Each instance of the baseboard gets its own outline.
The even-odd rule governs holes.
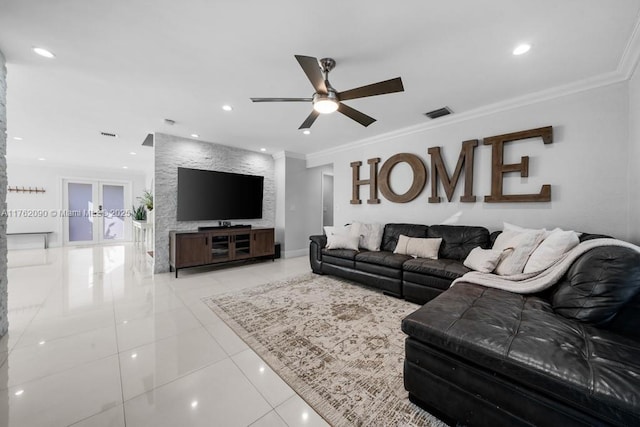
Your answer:
[[[283,259],[284,258],[292,258],[304,256],[308,256],[309,251],[308,247],[303,249],[296,250],[290,251],[284,251]]]

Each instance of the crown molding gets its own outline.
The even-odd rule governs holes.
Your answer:
[[[287,151],[280,151],[273,154],[272,155],[273,159],[276,160],[284,158],[291,158],[296,159],[305,160],[308,158],[303,154]]]
[[[325,164],[329,161],[329,157],[348,150],[365,147],[376,143],[410,135],[428,130],[447,126],[485,116],[550,100],[622,82],[628,79],[622,73],[615,71],[571,83],[513,98],[484,106],[471,110],[446,116],[429,122],[407,127],[356,141],[306,155],[307,167],[313,167]]]

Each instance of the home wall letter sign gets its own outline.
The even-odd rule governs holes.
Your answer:
[[[484,138],[483,145],[492,145],[492,166],[491,195],[485,196],[484,201],[492,203],[499,202],[547,202],[551,200],[551,185],[543,185],[538,194],[533,194],[503,195],[503,174],[510,172],[520,172],[520,177],[528,177],[529,167],[529,157],[525,156],[521,157],[521,162],[514,164],[504,164],[504,144],[508,142],[538,137],[542,138],[544,144],[551,144],[553,140],[552,126]]]
[[[369,195],[368,204],[379,204],[378,189],[387,200],[397,203],[406,203],[416,198],[422,191],[427,182],[427,167],[417,155],[409,153],[399,153],[386,160],[382,165],[378,175],[378,165],[380,158],[369,159],[369,179],[360,179],[360,161],[352,162],[352,195],[351,204],[362,204],[359,194],[360,186],[369,185]],[[483,145],[492,145],[491,194],[484,197],[486,203],[511,202],[547,202],[551,200],[551,188],[549,184],[542,185],[540,192],[532,194],[503,194],[503,174],[519,171],[521,177],[529,177],[529,156],[522,156],[520,163],[504,164],[504,145],[509,142],[534,138],[541,138],[544,144],[551,144],[553,140],[553,128],[550,126],[484,138]],[[474,152],[479,143],[477,139],[463,142],[453,175],[449,175],[441,154],[441,147],[432,147],[427,150],[431,158],[431,196],[428,200],[429,203],[440,203],[442,198],[438,196],[438,182],[442,183],[448,201],[451,201],[462,171],[464,170],[464,193],[460,198],[460,202],[476,202],[476,197],[473,193],[474,161]],[[390,175],[396,165],[404,162],[410,166],[413,176],[411,187],[404,194],[398,194],[391,188]]]

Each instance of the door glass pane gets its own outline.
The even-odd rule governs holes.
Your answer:
[[[103,185],[103,210],[104,214],[103,231],[103,239],[108,240],[120,240],[124,239],[124,221],[125,217],[124,200],[124,186],[120,185]]]
[[[93,241],[93,197],[92,184],[74,183],[68,183],[69,237],[69,242],[84,241]]]

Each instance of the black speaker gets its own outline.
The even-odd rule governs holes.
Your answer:
[[[274,258],[277,259],[281,258],[281,244],[278,242],[276,242],[275,245],[275,251]]]

